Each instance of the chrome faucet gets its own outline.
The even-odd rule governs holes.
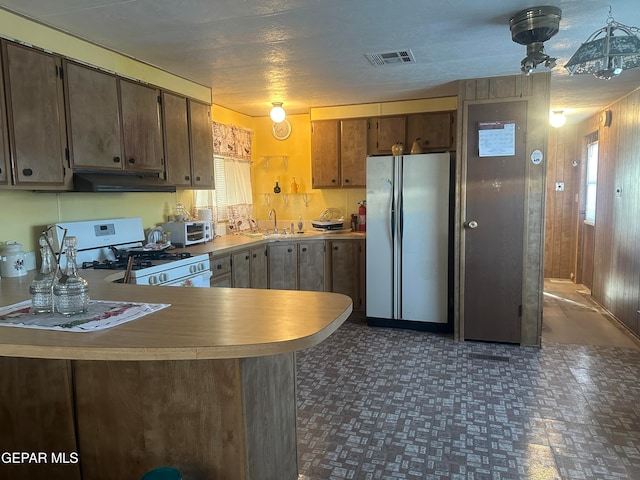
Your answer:
[[[268,214],[268,219],[271,220],[273,214],[274,226],[274,234],[276,234],[278,233],[277,226],[277,217],[275,209],[271,208]]]

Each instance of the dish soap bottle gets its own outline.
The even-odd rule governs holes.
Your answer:
[[[66,266],[64,271],[61,276],[55,284],[53,290],[54,307],[56,312],[66,315],[71,315],[86,312],[88,308],[89,300],[89,289],[87,281],[78,275],[77,269],[76,256],[77,238],[74,236],[67,236],[64,240],[64,244],[66,260]]]
[[[32,282],[29,289],[32,296],[32,302],[31,313],[49,313],[53,311],[53,304],[52,291],[55,273],[55,269],[52,268],[52,253],[46,238],[43,234],[39,239],[40,250],[42,263],[39,271]]]

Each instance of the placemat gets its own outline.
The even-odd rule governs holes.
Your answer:
[[[64,315],[56,313],[31,314],[31,300],[27,300],[22,302],[0,308],[0,326],[7,326],[65,331],[78,332],[96,331],[113,327],[142,317],[170,306],[170,304],[162,304],[140,303],[91,300],[87,312],[74,315]]]

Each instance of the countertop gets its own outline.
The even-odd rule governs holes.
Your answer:
[[[366,233],[349,231],[332,233],[326,233],[312,230],[299,234],[290,234],[285,236],[275,235],[261,236],[263,235],[251,236],[244,234],[220,236],[209,242],[194,245],[184,248],[177,249],[176,251],[184,250],[196,254],[206,253],[215,255],[234,252],[244,248],[266,243],[279,242],[292,242],[304,240],[325,240],[358,239],[362,240],[366,239]]]
[[[348,317],[352,310],[352,300],[345,295],[323,292],[220,288],[185,288],[113,284],[105,281],[106,271],[82,270],[82,276],[89,281],[91,299],[156,303],[170,303],[170,307],[122,325],[95,332],[65,332],[5,326],[0,327],[0,356],[81,360],[167,360],[244,358],[292,352],[318,344],[335,331]],[[33,272],[26,276],[0,279],[0,304],[4,306],[31,298],[28,291]]]
[[[0,356],[81,360],[160,360],[242,358],[292,352],[318,344],[336,330],[348,317],[352,310],[352,300],[345,295],[323,292],[220,288],[184,288],[115,284],[104,280],[115,275],[111,270],[81,270],[81,275],[89,282],[91,299],[155,303],[170,303],[170,307],[125,324],[95,332],[66,332],[4,326],[0,327]],[[221,254],[264,243],[284,241],[340,239],[364,239],[366,234],[356,232],[324,233],[314,232],[286,236],[268,236],[226,235],[209,242],[180,249],[195,254]],[[29,299],[29,286],[35,271],[26,276],[0,279],[0,305],[5,306]]]

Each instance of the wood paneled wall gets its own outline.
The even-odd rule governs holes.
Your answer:
[[[501,77],[465,80],[459,82],[458,99],[458,140],[457,151],[462,153],[457,156],[456,175],[456,201],[454,235],[454,317],[456,338],[464,339],[464,315],[462,311],[464,295],[460,280],[464,270],[464,246],[462,242],[462,223],[464,218],[465,186],[465,164],[467,153],[464,131],[467,120],[465,110],[469,103],[498,103],[512,101],[527,101],[527,135],[526,146],[527,156],[535,149],[541,150],[546,158],[547,145],[550,87],[550,72],[542,72],[529,76],[517,75]],[[525,212],[523,270],[521,337],[521,344],[539,346],[542,322],[543,267],[544,241],[545,183],[546,162],[536,166],[528,161],[525,168]]]
[[[633,331],[640,335],[639,313],[640,305],[640,90],[637,90],[609,107],[612,113],[612,123],[608,128],[599,124],[597,115],[580,125],[579,138],[583,137],[598,129],[599,141],[598,176],[596,210],[592,296],[596,300]]]
[[[578,203],[580,187],[580,177],[582,161],[577,126],[566,125],[560,128],[549,127],[547,158],[545,233],[544,277],[553,278],[573,279],[576,274]],[[564,191],[556,190],[556,183],[564,183]]]
[[[571,278],[572,272],[576,281],[591,287],[592,297],[635,333],[640,334],[640,224],[640,91],[639,89],[610,106],[612,121],[609,128],[600,124],[601,112],[574,127],[566,126],[559,129],[550,128],[549,139],[546,202],[544,273],[546,277]],[[584,226],[584,186],[586,171],[586,137],[598,131],[599,151],[596,220],[594,228]],[[593,262],[582,260],[582,248],[593,249]],[[559,181],[565,181],[565,192],[556,192],[554,184]],[[574,159],[580,162],[576,168],[571,165]]]

